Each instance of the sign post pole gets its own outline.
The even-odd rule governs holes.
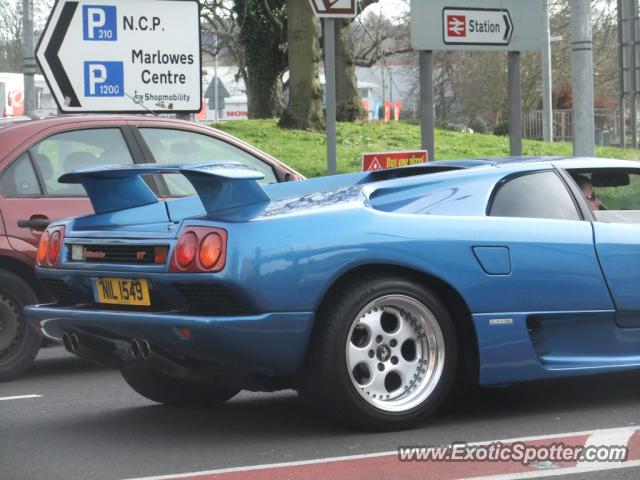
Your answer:
[[[617,0],[618,37],[619,47],[618,53],[619,57],[619,91],[618,124],[619,146],[624,149],[626,148],[625,101],[626,86],[625,79],[625,36],[623,24],[624,17],[623,12],[623,4],[622,0]]]
[[[336,114],[337,110],[336,89],[335,19],[340,18],[355,18],[357,11],[357,0],[309,0],[312,8],[316,16],[323,20],[324,31],[323,35],[324,39],[325,94],[326,104],[327,155],[328,175],[335,175],[337,171],[337,153]]]
[[[33,20],[33,0],[23,0],[23,62],[24,84],[24,114],[28,116],[34,115],[36,108],[35,85],[34,74],[35,76],[35,52],[34,43]]]
[[[336,88],[335,36],[335,22],[334,18],[324,18],[324,48],[325,68],[326,98],[326,118],[328,175],[333,175],[337,174],[337,136],[336,119],[337,111]]]
[[[595,153],[594,116],[594,106],[592,34],[590,3],[582,0],[571,0],[572,58],[573,104],[574,156],[592,157]],[[634,128],[634,149],[637,135]],[[634,102],[632,102],[632,112],[634,112]],[[635,68],[632,74],[635,78]]]
[[[548,1],[545,0],[542,5],[543,9],[544,25],[545,29],[544,36],[544,45],[541,53],[542,57],[543,94],[543,140],[546,142],[553,142],[553,109],[552,86],[552,62],[551,41],[550,26],[548,10]]]
[[[420,97],[421,119],[421,143],[424,150],[428,151],[431,159],[435,161],[435,123],[433,89],[433,51],[429,50],[422,50],[420,53]]]
[[[509,96],[510,112],[510,154],[515,157],[522,156],[522,106],[521,71],[521,57],[520,52],[509,52],[508,57]]]

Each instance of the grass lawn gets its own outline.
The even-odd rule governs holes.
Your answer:
[[[292,130],[285,130],[278,128],[275,120],[252,120],[222,123],[214,126],[248,142],[288,164],[308,177],[326,175],[326,145],[324,133],[316,133]],[[338,125],[338,169],[340,173],[361,171],[361,153],[420,149],[420,127],[409,123],[399,122],[386,124],[376,123],[343,123]],[[436,134],[436,153],[439,160],[444,159],[509,156],[509,138],[491,135],[471,134],[438,130]],[[524,154],[528,156],[570,156],[572,152],[572,144],[567,142],[551,143],[524,140]],[[611,147],[597,147],[597,156],[626,159],[640,159],[640,150],[627,150]]]

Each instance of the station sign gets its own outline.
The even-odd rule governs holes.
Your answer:
[[[487,51],[536,51],[544,47],[545,15],[546,0],[411,0],[411,34],[413,47],[417,50],[464,50]]]
[[[376,153],[367,153],[362,155],[362,172],[372,172],[376,171],[424,164],[428,163],[429,159],[427,150],[420,150],[418,151],[384,152]]]
[[[443,11],[443,34],[445,43],[451,45],[509,45],[513,31],[513,24],[508,10],[502,9],[475,9],[447,8]]]
[[[202,109],[199,2],[195,0],[57,0],[36,51],[36,58],[60,110],[66,113],[117,112],[196,113]]]
[[[352,18],[356,16],[357,12],[357,0],[310,0],[312,8],[317,17],[322,18]]]

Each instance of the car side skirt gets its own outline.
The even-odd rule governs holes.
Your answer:
[[[614,310],[595,311],[543,312],[522,312],[473,314],[473,320],[478,334],[479,352],[479,384],[488,386],[532,380],[593,374],[640,368],[640,329],[618,327],[615,322],[616,315]]]

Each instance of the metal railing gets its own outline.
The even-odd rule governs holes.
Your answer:
[[[601,132],[612,142],[619,137],[619,123],[618,114],[616,110],[596,109],[594,113],[595,126],[596,132]],[[553,110],[553,130],[554,140],[559,141],[571,141],[573,137],[572,110]],[[523,111],[523,137],[530,139],[543,140],[543,111],[539,110]]]

